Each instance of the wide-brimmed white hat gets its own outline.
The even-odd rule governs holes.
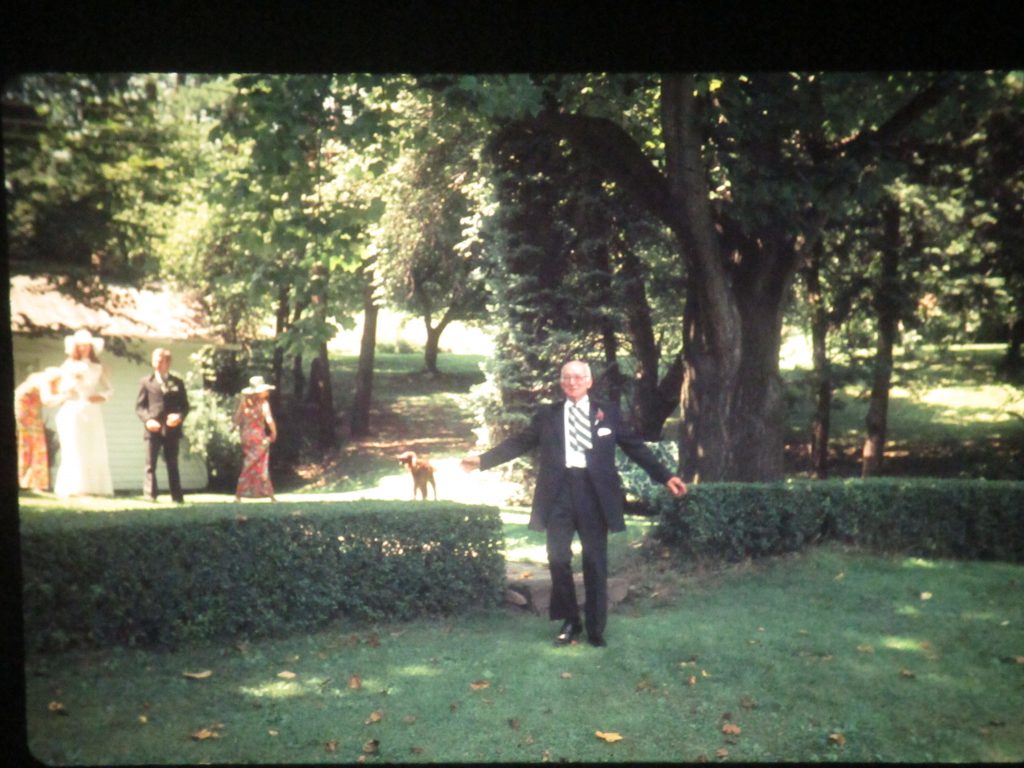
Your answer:
[[[91,345],[94,353],[98,355],[103,352],[104,344],[104,340],[99,337],[93,337],[89,331],[85,329],[80,329],[70,336],[65,337],[64,344],[66,354],[70,355],[76,346],[88,344]]]
[[[276,388],[274,385],[267,384],[262,376],[254,376],[250,378],[250,385],[247,387],[242,389],[241,392],[244,395],[251,395],[270,391]]]

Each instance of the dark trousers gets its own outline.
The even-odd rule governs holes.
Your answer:
[[[179,433],[167,434],[147,432],[145,436],[146,450],[146,460],[143,493],[154,499],[158,496],[158,484],[156,474],[156,468],[159,455],[162,449],[167,469],[171,496],[174,501],[183,501],[178,462],[179,442],[180,437]]]
[[[571,547],[574,535],[578,533],[582,546],[583,576],[585,596],[585,627],[590,638],[603,636],[607,618],[607,525],[602,515],[596,495],[585,470],[569,469],[567,473],[567,480],[547,522],[547,550],[552,589],[549,617],[553,620],[579,619],[579,611],[572,571],[572,554]]]

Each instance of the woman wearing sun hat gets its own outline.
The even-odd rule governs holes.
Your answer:
[[[275,500],[273,487],[269,475],[269,445],[276,440],[277,432],[269,402],[269,392],[276,388],[266,383],[261,375],[250,378],[250,385],[241,390],[242,397],[234,417],[234,423],[239,427],[243,456],[243,465],[236,488],[235,501],[240,501],[241,497],[269,497],[271,501]]]
[[[103,414],[100,405],[108,400],[113,391],[105,371],[98,358],[104,347],[103,339],[91,335],[89,331],[82,329],[64,339],[67,358],[60,368],[61,376],[58,391],[62,402],[55,418],[60,448],[60,461],[53,493],[62,497],[77,495],[113,495]]]

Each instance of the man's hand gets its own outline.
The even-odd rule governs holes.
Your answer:
[[[174,428],[179,426],[182,422],[182,416],[177,413],[172,413],[167,415],[166,421],[168,428]]]
[[[686,494],[688,490],[687,486],[683,480],[677,476],[672,476],[667,480],[665,484],[671,493],[676,497],[680,497]]]
[[[460,465],[463,471],[468,473],[473,471],[474,469],[478,469],[480,465],[480,456],[466,456],[461,461]]]
[[[152,433],[156,433],[160,431],[161,425],[159,421],[155,419],[149,419],[145,422],[145,426],[148,431]]]

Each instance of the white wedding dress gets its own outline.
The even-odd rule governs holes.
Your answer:
[[[62,497],[77,495],[113,495],[113,489],[101,403],[89,401],[89,397],[95,395],[108,399],[113,391],[100,364],[83,360],[67,360],[61,367],[60,391],[69,398],[60,406],[55,417],[60,450],[60,462],[54,488],[55,495]]]

